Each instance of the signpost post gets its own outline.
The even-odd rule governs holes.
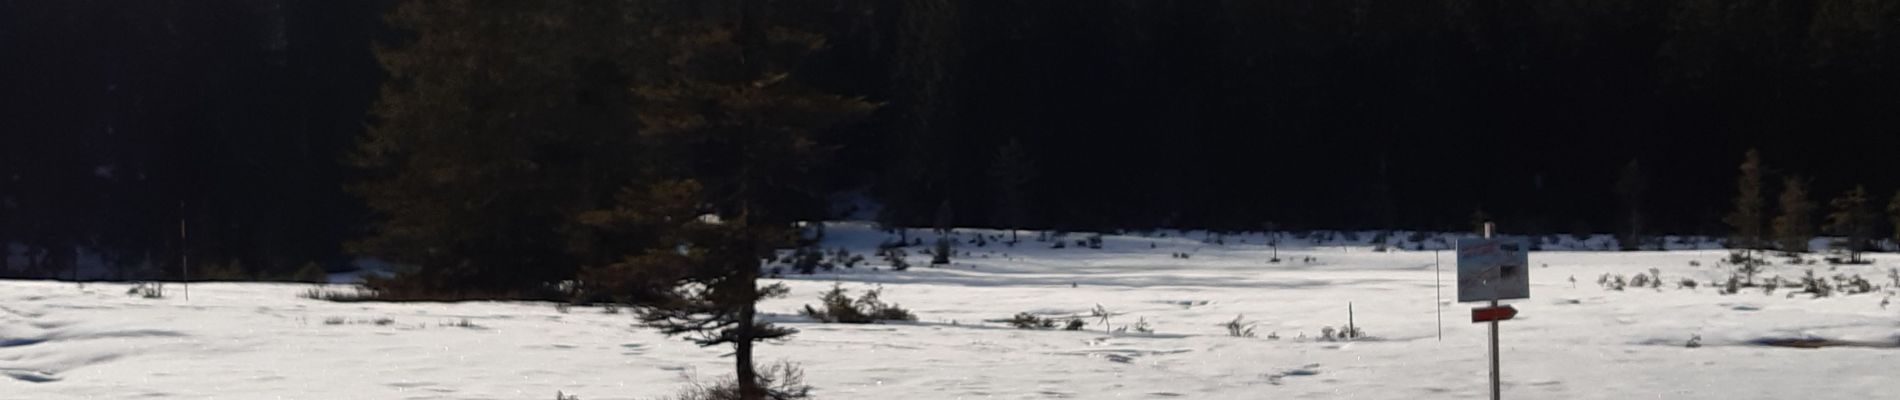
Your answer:
[[[1489,307],[1473,309],[1473,323],[1489,322],[1491,367],[1490,376],[1492,400],[1501,399],[1499,340],[1499,321],[1512,318],[1516,315],[1516,309],[1508,306],[1500,306],[1499,300],[1529,298],[1528,271],[1528,242],[1522,239],[1493,239],[1493,224],[1487,221],[1484,225],[1483,238],[1476,240],[1461,240],[1457,243],[1458,291],[1458,302],[1489,302]]]

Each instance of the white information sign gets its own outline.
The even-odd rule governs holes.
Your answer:
[[[1457,241],[1458,302],[1482,302],[1495,300],[1522,299],[1529,297],[1528,271],[1529,267],[1528,259],[1529,241],[1523,238],[1490,238],[1486,239],[1461,239]]]

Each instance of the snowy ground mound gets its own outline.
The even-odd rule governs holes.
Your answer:
[[[921,246],[909,247],[911,270],[893,273],[873,252],[891,236],[863,224],[832,224],[824,245],[867,257],[858,267],[778,279],[793,288],[792,296],[762,304],[769,318],[803,331],[787,342],[763,346],[760,358],[801,361],[820,399],[1362,398],[1394,399],[1483,397],[1487,372],[1483,326],[1468,323],[1469,306],[1436,300],[1434,258],[1444,256],[1444,295],[1456,293],[1450,255],[1424,251],[1375,252],[1363,242],[1282,240],[1275,264],[1264,236],[1233,235],[1214,245],[1202,234],[1106,236],[1099,250],[1077,245],[1073,234],[1061,250],[1027,232],[1014,248],[993,240],[978,248],[970,239],[1002,232],[963,229],[953,264],[931,268]],[[0,280],[0,398],[545,399],[560,391],[590,400],[652,398],[674,391],[684,375],[717,376],[729,370],[724,348],[702,348],[637,327],[629,314],[579,306],[563,312],[550,304],[502,302],[399,304],[322,302],[299,297],[310,284],[191,284],[189,301],[175,284],[159,300],[126,295],[127,285]],[[1900,350],[1881,346],[1900,342],[1900,305],[1882,308],[1891,287],[1876,293],[1820,298],[1754,289],[1722,296],[1710,288],[1676,289],[1682,277],[1706,283],[1730,275],[1719,249],[1662,252],[1533,252],[1532,299],[1512,302],[1522,313],[1503,327],[1505,391],[1510,398],[1683,398],[1889,398],[1899,393]],[[795,315],[834,283],[856,292],[881,284],[885,300],[911,309],[920,321],[870,325],[818,324]],[[994,321],[1024,312],[1047,316],[1089,315],[1098,305],[1112,313],[1105,323],[1092,318],[1084,331],[1022,331]],[[1764,276],[1857,274],[1886,285],[1888,269],[1900,264],[1876,254],[1877,264],[1860,266],[1772,265]],[[1647,274],[1655,267],[1667,283],[1662,289],[1605,290],[1594,283],[1599,276]],[[1368,338],[1351,342],[1320,340],[1322,329],[1344,327],[1349,303]],[[1231,337],[1223,325],[1241,315],[1255,326],[1256,338]],[[1845,343],[1817,348],[1770,346],[1777,343]],[[928,244],[935,237],[921,229],[911,234]],[[1438,339],[1438,312],[1443,311],[1443,340]]]

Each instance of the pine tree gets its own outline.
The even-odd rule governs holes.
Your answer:
[[[1861,263],[1861,253],[1872,249],[1871,242],[1879,215],[1873,210],[1864,185],[1858,185],[1854,188],[1829,202],[1833,210],[1827,217],[1826,231],[1830,234],[1844,237],[1838,248],[1849,253],[1849,263]]]
[[[1753,251],[1763,247],[1762,213],[1763,201],[1761,190],[1762,183],[1759,154],[1756,150],[1750,149],[1745,154],[1744,162],[1738,168],[1740,173],[1737,179],[1738,194],[1734,200],[1735,209],[1722,220],[1732,228],[1729,247]]]
[[[1623,250],[1635,250],[1640,249],[1644,224],[1644,216],[1642,212],[1643,198],[1647,183],[1637,160],[1631,160],[1621,171],[1615,186],[1615,191],[1618,198],[1623,207],[1625,225],[1618,241]]]
[[[1809,251],[1808,243],[1815,235],[1815,225],[1812,220],[1812,215],[1817,207],[1807,194],[1806,182],[1798,177],[1790,177],[1784,178],[1784,186],[1779,198],[1781,213],[1773,219],[1772,226],[1777,246],[1784,252],[1793,253],[1800,253]]]
[[[643,323],[670,335],[685,335],[701,346],[733,345],[739,398],[760,399],[768,396],[753,365],[753,347],[756,342],[784,338],[796,331],[756,321],[756,302],[787,293],[784,285],[757,285],[765,259],[796,242],[795,221],[821,217],[810,172],[827,151],[818,136],[869,112],[876,106],[861,99],[822,93],[793,78],[802,59],[823,48],[824,38],[792,24],[778,12],[795,12],[801,8],[774,9],[757,0],[711,2],[688,8],[651,31],[668,55],[663,64],[645,65],[657,79],[635,87],[642,137],[667,156],[646,185],[632,184],[613,211],[589,213],[595,224],[646,223],[659,232],[653,246],[630,250],[624,261],[590,269],[588,276],[618,276],[631,280],[618,287],[654,297],[636,306]]]

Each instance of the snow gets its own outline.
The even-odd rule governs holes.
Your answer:
[[[1426,251],[1377,252],[1363,240],[1310,241],[1282,238],[1278,263],[1269,263],[1265,234],[1229,235],[1224,245],[1206,244],[1202,233],[1107,236],[1102,250],[1076,246],[1053,250],[1026,231],[1018,246],[960,244],[953,265],[932,268],[913,246],[910,271],[889,272],[871,252],[889,236],[864,223],[831,224],[824,244],[864,255],[873,265],[779,280],[794,289],[790,297],[762,303],[766,318],[802,330],[788,341],[761,346],[759,359],[802,362],[819,399],[1363,398],[1368,399],[1478,398],[1486,393],[1486,326],[1468,323],[1470,305],[1436,301],[1434,257],[1442,257],[1446,299],[1456,293],[1451,253]],[[730,373],[727,347],[703,348],[635,326],[629,313],[524,302],[401,303],[333,303],[302,298],[308,284],[193,283],[188,301],[175,283],[158,300],[126,295],[127,284],[0,281],[0,399],[171,398],[208,399],[541,399],[560,391],[586,400],[654,398],[676,391],[686,374],[708,379]],[[1752,290],[1721,296],[1706,283],[1729,275],[1721,249],[1659,252],[1534,252],[1531,299],[1510,302],[1522,312],[1502,327],[1504,391],[1509,398],[1592,399],[1655,398],[1891,398],[1899,392],[1900,349],[1873,347],[1900,342],[1900,306],[1881,308],[1882,293],[1815,298]],[[881,284],[884,299],[911,309],[921,321],[867,325],[819,324],[795,315],[833,283],[857,293]],[[1151,325],[1154,333],[1112,332],[1091,318],[1085,331],[1021,331],[993,321],[1024,312],[1053,316],[1087,315],[1098,305],[1113,312],[1109,326]],[[1771,265],[1763,276],[1858,274],[1887,286],[1887,270],[1899,264],[1875,254],[1875,266]],[[1666,287],[1611,291],[1596,286],[1597,276],[1645,273],[1659,268]],[[1345,342],[1316,340],[1322,328],[1346,326],[1348,303],[1369,338]],[[1810,349],[1763,346],[1763,339],[1821,338],[1867,345]],[[1222,325],[1240,315],[1256,324],[1256,338],[1229,337]],[[1704,283],[1698,290],[1676,289],[1673,282],[1686,277]],[[958,230],[961,238],[1002,231]],[[929,243],[935,236],[919,229],[911,234]],[[1443,311],[1443,341],[1437,338],[1438,312]],[[1700,348],[1684,346],[1696,334]]]

